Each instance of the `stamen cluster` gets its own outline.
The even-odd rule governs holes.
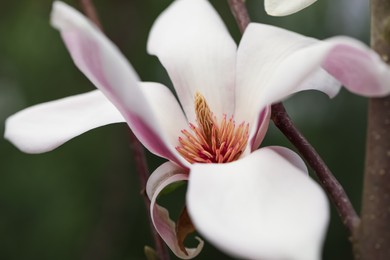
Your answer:
[[[189,124],[190,130],[182,130],[183,137],[179,137],[179,146],[176,147],[177,151],[188,161],[191,163],[225,163],[234,161],[239,158],[246,146],[249,135],[249,125],[243,122],[236,127],[236,124],[232,116],[228,120],[225,114],[220,124],[217,123],[217,119],[211,112],[203,95],[196,93],[195,98],[195,107],[197,126],[191,123]]]

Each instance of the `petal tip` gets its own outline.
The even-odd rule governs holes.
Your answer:
[[[294,0],[296,1],[288,0],[265,0],[264,5],[265,10],[268,15],[273,16],[287,16],[302,10],[317,1],[315,0]]]
[[[50,16],[50,22],[51,26],[59,30],[68,30],[74,28],[77,24],[77,27],[90,26],[95,26],[93,23],[89,23],[88,19],[87,19],[77,10],[71,6],[61,1],[54,1],[52,6],[52,10]]]
[[[71,7],[65,3],[60,1],[54,1],[52,6],[52,10],[50,16],[50,22],[53,27],[59,29],[64,25],[65,21],[64,16],[66,16],[66,13],[70,11],[71,9]]]
[[[43,150],[45,149],[39,149],[39,145],[34,145],[32,140],[25,134],[23,134],[23,131],[19,130],[18,124],[18,113],[12,115],[6,119],[5,124],[5,126],[4,139],[8,141],[16,147],[22,152],[29,154],[37,154],[47,152],[54,149]],[[30,140],[26,142],[25,139],[30,139]]]
[[[340,36],[326,40],[324,51],[325,55],[323,59],[322,66],[325,70],[340,82],[351,92],[362,96],[371,97],[383,97],[390,94],[390,86],[388,83],[390,79],[390,67],[383,61],[379,55],[364,44],[356,40],[346,37],[341,37]]]

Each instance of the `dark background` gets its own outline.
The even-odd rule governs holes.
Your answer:
[[[119,124],[100,128],[87,133],[69,142],[52,152],[39,155],[23,154],[7,141],[0,139],[0,259],[18,260],[25,259],[144,259],[143,246],[152,244],[145,210],[135,169],[126,126]],[[26,0],[10,1],[0,0],[0,131],[4,131],[4,120],[10,115],[28,106],[92,90],[93,86],[74,66],[56,30],[49,26],[49,17],[52,1],[46,0]],[[285,104],[293,120],[314,146],[343,185],[350,196],[354,205],[359,211],[362,185],[366,119],[366,99],[351,94],[344,90],[335,99],[329,100],[324,94],[311,92],[299,94],[289,99]],[[155,57],[148,56],[145,48],[149,29],[160,12],[170,4],[172,0],[96,0],[95,3],[106,32],[128,58],[143,80],[161,82],[171,87],[170,79]],[[316,4],[297,14],[282,18],[273,18],[265,15],[262,0],[247,0],[248,7],[254,21],[273,24],[321,39],[342,34],[368,41],[368,0],[319,0]],[[348,235],[338,216],[333,211],[324,251],[324,259],[341,260],[352,259],[351,248],[348,241]],[[239,41],[239,33],[225,1],[213,0],[213,4],[221,15],[235,39]],[[263,145],[283,145],[291,147],[285,138],[272,124]],[[165,199],[176,211],[184,200],[185,187]],[[207,243],[198,259],[214,259],[223,255]],[[151,171],[164,161],[148,153],[149,166]],[[78,1],[65,1],[73,6],[78,7]]]

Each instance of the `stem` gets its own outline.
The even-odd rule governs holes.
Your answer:
[[[102,31],[103,31],[103,28],[97,13],[96,8],[95,8],[93,3],[92,0],[80,0],[80,2],[81,8],[84,14]]]
[[[130,144],[134,154],[134,159],[136,166],[136,171],[139,176],[140,183],[141,189],[141,193],[143,196],[149,222],[150,228],[155,245],[156,252],[160,260],[170,260],[169,253],[166,246],[164,242],[155,229],[151,219],[150,208],[150,201],[145,191],[148,178],[149,178],[149,173],[143,146],[142,145],[130,129],[129,130],[130,140]],[[97,13],[92,0],[80,0],[80,4],[83,11],[88,18],[93,22],[103,31],[103,28],[98,17]]]
[[[145,190],[147,182],[149,176],[148,171],[149,173],[145,155],[143,146],[138,140],[132,131],[129,128],[130,141],[131,147],[134,154],[134,159],[136,166],[136,170],[139,176],[140,184],[142,188],[141,193],[143,196],[146,209],[149,220],[150,227],[154,241],[157,254],[159,256],[159,260],[169,260],[169,253],[165,244],[155,229],[150,217],[151,216],[150,207],[150,201],[147,195]]]
[[[243,34],[246,28],[249,24],[250,23],[250,19],[247,8],[246,8],[245,4],[245,0],[228,0],[229,5],[232,13],[236,20],[236,21],[241,33]]]
[[[347,227],[351,234],[353,234],[359,222],[359,218],[341,184],[337,180],[319,155],[313,147],[300,132],[295,126],[288,115],[284,107],[280,102],[272,106],[272,113],[271,117],[274,123],[296,148],[315,172],[319,180],[322,187],[324,188],[334,204],[345,226]]]
[[[368,123],[366,149],[366,155],[362,210],[362,220],[356,244],[356,259],[377,259],[379,260],[390,259],[390,96],[382,98],[373,98],[369,100],[368,111]],[[379,53],[383,60],[389,63],[390,51],[390,2],[387,0],[371,0],[371,44],[373,49]]]
[[[282,103],[272,105],[271,119],[279,129],[290,141],[297,149],[300,154],[307,162],[314,171],[319,179],[321,185],[328,194],[335,206],[344,224],[348,229],[351,234],[353,234],[359,222],[359,218],[343,188],[326,165],[317,152],[294,125],[287,113]],[[245,5],[245,0],[228,0],[229,5],[242,34],[250,22],[250,20],[247,9]]]

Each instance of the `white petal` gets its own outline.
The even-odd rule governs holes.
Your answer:
[[[183,252],[180,248],[176,234],[176,224],[170,219],[168,210],[158,205],[156,202],[158,196],[161,191],[170,184],[180,181],[185,181],[188,179],[188,175],[185,170],[170,162],[166,162],[154,171],[149,179],[146,187],[148,196],[151,201],[150,209],[153,224],[159,234],[168,246],[175,254],[178,257],[182,259],[190,259],[195,257],[199,254],[203,247],[204,243],[200,238],[196,237],[199,242],[196,248],[186,248],[186,252]]]
[[[160,112],[151,107],[155,107],[155,97],[150,101],[144,92],[141,88],[138,77],[131,66],[117,48],[107,37],[79,12],[62,2],[57,2],[53,3],[52,20],[52,25],[60,31],[66,45],[76,65],[111,101],[123,115],[132,130],[139,140],[152,152],[158,155],[174,161],[179,162],[178,155],[172,142],[172,132],[178,131],[184,121],[178,122],[184,118],[181,114],[182,113],[178,105],[171,105],[164,111],[173,113],[164,115],[167,119],[162,121]],[[167,100],[172,101],[170,93],[161,97],[163,103]],[[161,87],[156,87],[156,91],[166,94]],[[172,131],[165,134],[165,132],[169,123]],[[177,111],[172,111],[172,107],[179,108]],[[171,116],[178,116],[178,118],[168,118]],[[161,125],[160,122],[165,122],[165,125]]]
[[[191,169],[188,185],[187,198],[187,207],[192,220],[198,231],[220,249],[238,258],[253,259],[280,259],[311,260],[320,259],[321,251],[329,216],[329,211],[326,196],[319,186],[302,171],[301,166],[296,167],[298,156],[292,156],[293,151],[281,152],[280,148],[263,148],[242,159],[232,163],[224,164],[196,164]],[[287,157],[293,157],[294,164],[287,161]]]
[[[294,52],[285,58],[275,70],[275,75],[284,75],[280,77],[275,76],[269,81],[262,94],[266,103],[273,102],[284,98],[289,95],[302,90],[313,89],[324,91],[332,96],[332,94],[323,89],[324,84],[328,82],[326,78],[322,79],[316,75],[323,69],[344,85],[348,90],[356,94],[371,97],[380,97],[390,94],[390,67],[380,60],[379,56],[365,45],[353,39],[345,37],[336,37],[312,44]]]
[[[304,173],[307,175],[308,175],[308,170],[306,165],[299,155],[293,151],[285,147],[277,146],[268,146],[267,149],[270,149],[277,153],[286,160],[299,169]]]
[[[222,114],[232,115],[234,107],[234,86],[236,46],[220,18],[207,0],[177,0],[160,15],[151,29],[148,42],[148,52],[157,56],[166,69],[173,83],[183,108],[189,121],[194,122],[195,118],[194,109],[194,95],[197,90],[204,95],[211,109],[217,117],[222,118]]]
[[[318,43],[301,51],[297,56],[309,55],[313,54],[312,59],[319,64],[330,74],[338,80],[350,91],[356,94],[369,97],[382,97],[390,94],[390,68],[379,56],[379,55],[364,44],[354,39],[346,37],[334,37]]]
[[[340,89],[340,83],[333,78],[325,71],[317,67],[314,73],[307,75],[298,74],[302,77],[307,76],[302,82],[292,82],[291,78],[295,79],[298,75],[295,71],[296,67],[304,66],[307,60],[298,60],[293,64],[289,63],[288,70],[283,70],[283,75],[278,69],[285,61],[288,56],[300,49],[318,42],[316,39],[305,37],[296,33],[272,26],[263,24],[250,24],[246,30],[240,43],[237,56],[236,99],[236,115],[237,119],[252,122],[256,120],[261,110],[266,106],[287,96],[295,91],[312,88],[321,90],[333,97]],[[271,85],[272,81],[276,81],[280,82],[280,86]],[[294,91],[290,90],[294,87]]]
[[[170,148],[170,150],[174,157],[173,161],[188,168],[189,164],[176,150],[175,148],[178,144],[178,138],[182,135],[181,130],[188,128],[188,124],[184,114],[177,100],[169,89],[162,84],[150,82],[140,82],[140,88],[148,102],[149,107],[155,117],[155,121],[152,122],[160,137],[166,146]],[[157,138],[152,136],[147,138],[152,140]]]
[[[317,0],[264,0],[264,4],[266,12],[270,15],[275,16],[283,16],[291,14],[299,11],[314,3]]]
[[[237,93],[236,110],[245,104],[256,104],[252,106],[247,106],[239,113],[256,114],[264,106],[279,101],[296,92],[311,89],[319,90],[327,94],[331,97],[336,96],[342,83],[350,91],[357,94],[370,97],[381,97],[390,94],[390,67],[382,61],[376,53],[359,41],[346,37],[336,37],[321,41],[314,40],[279,28],[260,24],[251,24],[244,35],[238,51],[237,85]],[[251,103],[245,96],[254,99]]]
[[[5,137],[21,150],[28,153],[40,153],[50,151],[56,148],[74,137],[90,130],[104,125],[121,122],[126,122],[119,112],[100,91],[96,90],[88,93],[73,96],[58,100],[40,104],[23,110],[13,115],[6,120],[5,131]]]
[[[146,192],[150,200],[154,197],[152,196],[159,195],[157,191],[161,183],[162,183],[167,179],[173,176],[178,174],[182,174],[186,175],[187,170],[186,170],[181,167],[170,162],[166,162],[161,165],[152,173],[148,179],[146,187]],[[185,179],[183,180],[188,180],[188,175]]]
[[[248,147],[250,151],[251,152],[257,149],[260,145],[263,140],[268,129],[269,124],[271,115],[271,108],[270,106],[266,106],[261,112],[259,116],[256,121],[256,127],[250,132],[249,141],[249,145]]]

